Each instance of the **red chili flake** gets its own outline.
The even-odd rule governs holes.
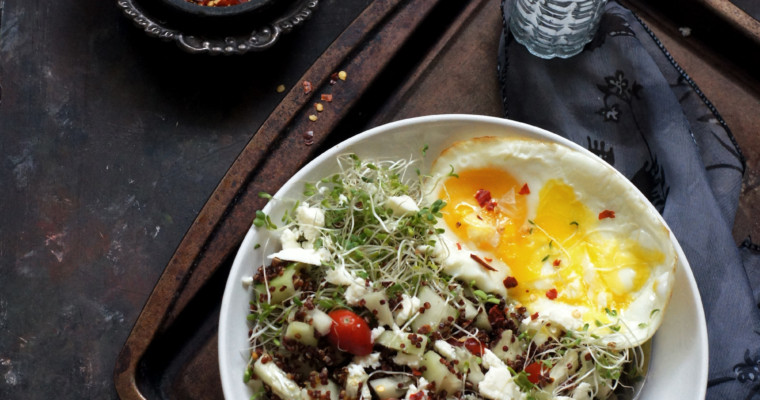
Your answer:
[[[419,392],[409,395],[409,399],[412,400],[422,400],[425,398],[425,394],[424,391],[419,391]]]
[[[458,250],[462,250],[462,248],[461,244],[457,242],[456,245]]]
[[[483,207],[491,201],[491,195],[489,191],[484,189],[480,189],[476,192],[475,196],[475,200],[476,199],[480,207]]]
[[[475,216],[480,220],[483,220],[483,218],[479,215]]]
[[[312,90],[312,85],[310,81],[306,81],[306,80],[302,82],[304,93],[305,94],[307,94],[311,92]]]
[[[487,203],[489,204],[486,204],[485,209],[489,211],[493,211],[497,204],[497,202],[496,201],[492,199],[492,200]]]
[[[538,312],[536,312],[530,316],[531,320],[533,320],[537,319],[539,315]]]
[[[508,276],[503,282],[504,286],[508,289],[518,286],[518,282],[515,277],[511,276]]]
[[[552,264],[553,264],[554,267],[556,267],[560,266],[561,260],[562,259],[555,259]]]
[[[615,212],[611,210],[605,210],[600,213],[599,212],[598,219],[601,220],[607,218],[615,218]]]
[[[312,145],[314,142],[313,137],[314,139],[314,133],[311,129],[303,134],[304,143],[308,146]]]
[[[490,263],[491,262],[494,260],[492,258],[484,257],[484,260]]]
[[[332,102],[333,97],[332,94],[321,94],[321,100],[324,101],[328,102]]]
[[[332,85],[333,85],[336,83],[339,78],[338,73],[336,72],[332,74],[331,74],[329,83]]]
[[[556,289],[554,287],[546,292],[546,297],[552,300],[556,299],[558,294]]]
[[[484,345],[478,340],[474,338],[470,337],[464,342],[464,346],[468,351],[474,355],[479,357],[483,354],[484,350]]]
[[[494,268],[487,263],[487,262],[476,255],[471,253],[470,255],[471,259],[475,260],[477,262],[482,266],[487,269],[492,271],[496,271],[498,270]]]
[[[521,195],[526,195],[530,194],[530,190],[528,185],[526,182],[522,187],[518,193]]]

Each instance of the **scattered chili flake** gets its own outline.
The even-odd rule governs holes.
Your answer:
[[[526,182],[522,187],[518,193],[521,195],[526,195],[530,194],[530,190],[528,185]]]
[[[611,210],[605,210],[600,213],[599,212],[598,219],[601,220],[607,218],[615,218],[615,212]]]
[[[458,228],[462,225],[461,222],[456,222],[455,226]]]
[[[492,258],[484,257],[484,260],[490,263],[491,262],[494,260]]]
[[[316,111],[321,112],[325,109],[321,103],[315,103],[315,107]]]
[[[531,320],[535,320],[537,319],[539,315],[538,312],[536,312],[530,316]]]
[[[478,189],[474,196],[476,200],[481,208],[491,201],[491,195],[489,191],[484,189]]]
[[[324,101],[328,102],[332,102],[333,97],[332,94],[321,94],[321,100]]]
[[[331,74],[330,79],[330,84],[333,85],[337,82],[338,78],[338,72]]]
[[[306,81],[306,80],[302,82],[304,93],[305,94],[309,94],[312,90],[312,85],[310,81]]]
[[[546,292],[546,297],[552,300],[556,299],[558,294],[556,288],[552,288]]]
[[[555,268],[556,267],[560,266],[561,262],[561,259],[555,259],[552,264]]]
[[[316,115],[312,114],[310,115],[309,116],[309,120],[312,121],[317,121],[317,119],[318,119]]]
[[[338,78],[341,80],[345,81],[347,77],[347,75],[346,71],[339,71],[338,74]]]
[[[496,269],[491,266],[478,256],[474,254],[471,253],[470,255],[471,259],[475,260],[477,262],[482,266],[487,269],[493,271],[497,271]]]
[[[412,400],[423,400],[426,396],[424,391],[420,391],[409,395],[409,399]]]
[[[474,355],[479,357],[483,354],[484,350],[484,345],[478,340],[472,337],[468,337],[464,342],[464,346],[468,351]]]
[[[497,204],[497,202],[496,201],[492,199],[489,203],[485,206],[486,210],[491,211],[493,211]]]
[[[461,244],[458,242],[456,244],[458,250],[461,250],[462,248]]]
[[[277,86],[276,91],[277,93],[281,93],[285,91],[286,88],[285,85],[281,84]]]
[[[518,286],[518,282],[515,277],[511,276],[508,276],[503,282],[504,286],[508,289]]]
[[[310,131],[305,132],[302,136],[304,140],[304,143],[308,146],[312,145],[314,143],[313,139],[314,137],[314,133],[312,130],[308,130]]]

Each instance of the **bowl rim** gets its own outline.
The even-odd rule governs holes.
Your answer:
[[[215,18],[241,15],[251,13],[270,6],[279,1],[277,0],[248,0],[239,4],[227,6],[207,6],[196,3],[189,0],[160,0],[176,11],[177,11],[200,17]]]
[[[544,129],[520,122],[497,117],[467,114],[439,114],[403,119],[378,126],[364,131],[343,141],[328,149],[303,167],[286,182],[274,196],[287,192],[314,168],[332,159],[337,155],[356,144],[376,136],[405,129],[409,130],[427,125],[452,124],[485,124],[495,128],[512,129],[524,136],[546,139],[564,145],[608,164],[578,144]],[[685,284],[690,294],[683,299],[693,304],[691,323],[695,325],[692,334],[693,341],[658,340],[658,333],[653,336],[649,375],[640,399],[661,398],[652,388],[668,385],[672,382],[651,378],[653,363],[673,363],[668,357],[659,357],[656,351],[658,347],[666,348],[676,343],[692,342],[697,345],[693,348],[698,365],[690,364],[691,369],[688,386],[695,388],[698,399],[704,399],[706,395],[709,360],[706,320],[700,294],[690,266],[681,246],[661,214],[655,211],[655,217],[668,228],[670,238],[675,248],[678,259],[673,294],[679,284]],[[229,338],[228,333],[224,328],[229,324],[231,301],[230,293],[239,290],[235,286],[241,286],[236,274],[242,267],[241,258],[247,248],[251,248],[258,232],[252,226],[247,233],[236,255],[226,284],[220,312],[218,343],[219,365],[224,397],[232,400],[235,382],[242,382],[238,375],[228,369],[230,363]],[[668,321],[678,325],[680,316],[671,316],[663,321],[659,333]],[[271,202],[264,207],[263,211],[269,213],[273,206]],[[623,179],[628,180],[623,174],[610,166],[613,171]],[[657,369],[667,373],[668,366]],[[642,198],[653,208],[648,200],[641,194]],[[672,293],[669,308],[673,306]],[[234,314],[236,318],[245,318]]]

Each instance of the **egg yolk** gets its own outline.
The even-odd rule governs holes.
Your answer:
[[[648,279],[652,265],[663,262],[665,256],[657,251],[646,249],[633,239],[618,233],[610,226],[600,227],[601,210],[591,210],[579,198],[571,185],[556,179],[546,182],[542,188],[524,189],[525,183],[517,181],[510,173],[497,168],[484,168],[458,172],[459,176],[446,179],[438,196],[449,204],[443,209],[443,218],[449,229],[472,251],[480,250],[480,255],[488,254],[508,265],[518,285],[508,289],[509,296],[528,307],[540,296],[570,305],[586,307],[589,311],[582,316],[588,322],[612,322],[605,310],[625,310]],[[529,219],[528,200],[529,196],[537,196],[534,209]],[[601,215],[610,216],[610,212]]]

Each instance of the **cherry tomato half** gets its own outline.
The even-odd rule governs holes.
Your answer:
[[[524,370],[528,375],[528,379],[532,384],[537,384],[541,381],[543,373],[548,373],[550,368],[546,367],[540,362],[533,362],[524,368]]]
[[[361,317],[352,311],[344,309],[331,311],[328,315],[332,318],[333,322],[328,337],[329,341],[340,350],[356,355],[361,356],[370,354],[373,347],[370,328],[366,321]]]

